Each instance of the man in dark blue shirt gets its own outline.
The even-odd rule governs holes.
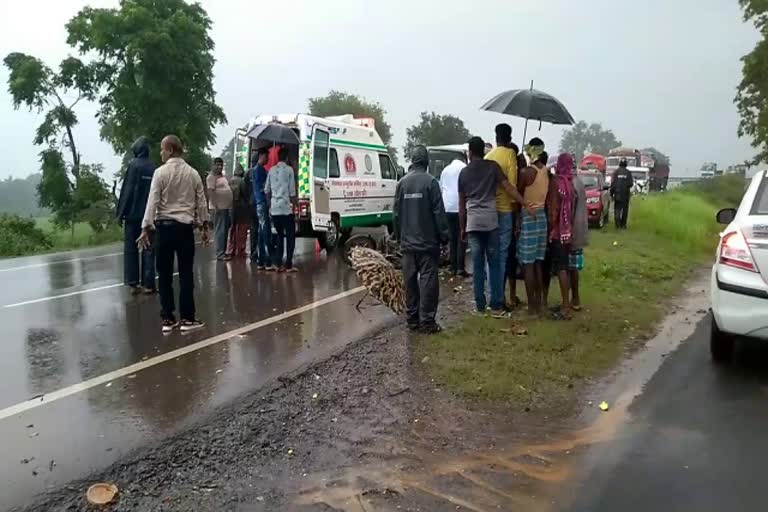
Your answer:
[[[251,262],[257,264],[257,270],[273,271],[269,250],[271,246],[271,225],[265,191],[265,185],[267,178],[267,172],[265,165],[268,159],[268,152],[266,147],[258,150],[251,168],[248,172],[251,184],[252,199],[254,206],[253,210],[254,214],[251,230]]]

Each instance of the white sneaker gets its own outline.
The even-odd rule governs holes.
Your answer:
[[[183,332],[188,332],[196,330],[204,327],[205,325],[204,323],[198,320],[182,320],[180,323],[180,330]]]

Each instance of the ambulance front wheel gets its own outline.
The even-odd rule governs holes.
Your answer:
[[[338,220],[333,219],[326,232],[317,232],[317,239],[321,249],[325,250],[329,253],[334,251],[339,244],[340,236],[340,231],[338,227]]]

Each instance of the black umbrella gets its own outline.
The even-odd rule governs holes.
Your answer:
[[[267,142],[271,144],[300,144],[299,138],[292,129],[284,125],[277,123],[269,123],[255,126],[248,131],[247,136],[257,141]]]
[[[533,89],[533,81],[529,89],[521,89],[506,91],[497,95],[484,104],[480,109],[521,117],[526,119],[523,144],[527,133],[528,120],[532,119],[559,125],[575,125],[574,119],[562,103],[554,97],[544,92]]]

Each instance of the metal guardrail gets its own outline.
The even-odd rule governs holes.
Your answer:
[[[685,183],[696,182],[704,178],[698,177],[675,177],[671,176],[668,178],[667,189],[672,189]]]

